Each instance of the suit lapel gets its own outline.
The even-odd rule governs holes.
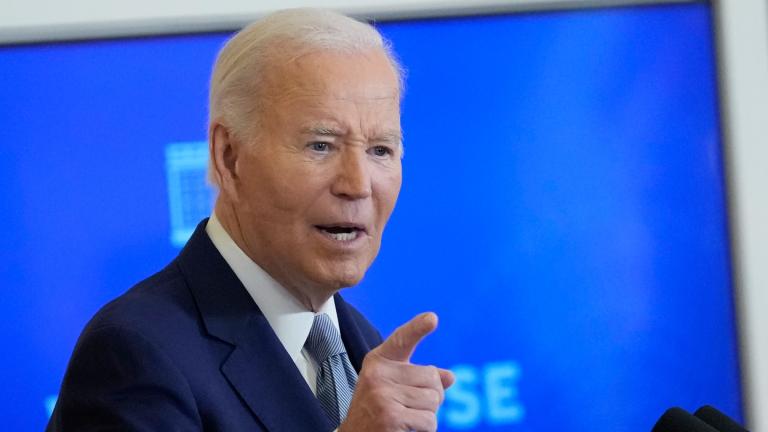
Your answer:
[[[249,337],[241,339],[222,366],[223,374],[269,431],[331,431],[333,427],[329,420],[290,357],[282,346],[265,318],[261,315],[251,321],[248,329]]]
[[[274,432],[288,431],[331,431],[333,427],[315,397],[260,310],[204,232],[207,219],[200,223],[190,240],[180,254],[177,262],[186,279],[208,333],[233,346],[230,355],[222,360],[221,373],[267,430]]]
[[[357,323],[349,306],[338,293],[334,297],[342,340],[346,349],[350,361],[355,370],[359,373],[362,366],[362,362],[365,356],[372,348],[371,344],[367,341]]]

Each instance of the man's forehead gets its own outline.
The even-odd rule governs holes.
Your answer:
[[[397,73],[385,52],[381,49],[372,49],[367,51],[350,53],[327,50],[318,50],[305,52],[299,55],[286,53],[275,58],[263,72],[271,87],[280,88],[282,92],[303,91],[310,95],[318,92],[332,90],[343,90],[345,82],[356,79],[364,79],[370,84],[366,87],[374,93],[366,95],[372,99],[379,98],[384,99],[394,97],[399,98],[400,87]]]
[[[311,105],[316,108],[337,108],[347,104],[357,104],[360,108],[364,105],[373,108],[381,108],[390,109],[395,106],[399,107],[400,103],[399,91],[390,85],[382,85],[372,82],[364,87],[347,85],[343,81],[337,82],[311,82],[300,80],[294,81],[285,81],[282,87],[272,87],[272,97],[286,103],[298,102]]]

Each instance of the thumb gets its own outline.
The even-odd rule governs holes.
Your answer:
[[[416,347],[422,339],[436,329],[438,321],[437,315],[431,312],[425,312],[415,317],[395,330],[376,350],[379,355],[390,360],[408,362],[410,359]]]

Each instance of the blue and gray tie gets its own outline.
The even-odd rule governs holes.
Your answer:
[[[316,386],[316,396],[330,419],[337,428],[346,417],[357,379],[357,375],[349,360],[339,333],[334,326],[328,314],[320,314],[315,316],[305,347],[318,366]]]

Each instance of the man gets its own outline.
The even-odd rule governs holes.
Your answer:
[[[379,431],[435,431],[436,411],[454,378],[447,370],[410,364],[409,359],[418,342],[438,325],[434,313],[421,314],[398,329],[385,341],[364,317],[336,293],[359,282],[378,252],[383,230],[394,206],[401,185],[400,70],[374,28],[335,13],[315,10],[294,10],[275,13],[243,30],[226,44],[216,62],[211,83],[209,133],[210,177],[220,190],[211,219],[202,222],[178,257],[168,266],[101,309],[77,341],[48,430],[150,430]]]

